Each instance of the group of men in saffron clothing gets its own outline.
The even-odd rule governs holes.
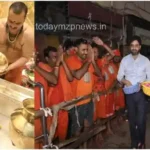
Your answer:
[[[117,73],[119,68],[119,64],[121,60],[120,52],[117,48],[117,43],[112,42],[112,49],[107,45],[98,37],[94,37],[91,43],[84,39],[78,39],[74,42],[68,39],[64,42],[63,46],[59,46],[57,50],[55,47],[49,46],[43,50],[43,53],[45,60],[44,62],[40,61],[41,62],[36,63],[35,72],[35,81],[40,83],[44,86],[45,94],[45,103],[46,107],[51,107],[52,105],[61,103],[61,102],[70,100],[74,98],[94,93],[94,97],[89,98],[79,102],[70,110],[68,112],[63,110],[59,111],[58,119],[58,123],[55,135],[60,141],[66,139],[66,137],[77,136],[81,133],[82,130],[86,131],[90,128],[94,121],[95,121],[99,118],[106,118],[112,115],[115,111],[115,109],[123,108],[125,104],[124,103],[124,95],[120,87],[116,93],[111,92],[107,95],[99,96],[95,93],[107,91],[112,88],[113,85],[117,79]],[[40,109],[40,92],[39,88],[35,88],[35,108],[36,110]],[[41,125],[40,120],[35,120],[35,135],[39,137],[42,133],[42,129]],[[52,121],[52,117],[47,117],[47,126],[49,130]],[[41,143],[36,143],[36,147],[40,148],[42,144],[42,140]]]
[[[50,107],[55,104],[56,104],[93,93],[94,97],[85,99],[77,103],[73,108],[68,111],[60,110],[58,116],[58,123],[54,139],[58,138],[61,141],[74,136],[79,136],[82,131],[88,131],[94,121],[97,121],[102,118],[106,118],[114,114],[115,110],[125,107],[125,97],[127,106],[131,140],[131,148],[145,148],[146,119],[147,105],[146,97],[141,88],[141,84],[138,85],[140,90],[132,94],[124,95],[122,88],[123,86],[128,87],[146,81],[150,81],[150,61],[140,53],[142,44],[141,38],[138,36],[132,36],[130,43],[130,54],[121,59],[121,55],[116,42],[112,41],[109,44],[111,48],[98,37],[94,37],[90,43],[83,39],[77,39],[76,41],[66,40],[64,44],[57,49],[54,47],[49,46],[43,50],[43,53],[45,60],[36,63],[35,70],[35,81],[43,84],[45,91],[45,103],[46,107]],[[35,120],[35,137],[42,135],[42,128],[40,120]],[[40,92],[37,87],[35,90],[35,108],[36,110],[40,109]],[[47,118],[47,128],[50,128],[52,121],[52,115]],[[42,141],[35,144],[37,149],[42,146]],[[102,92],[107,92],[106,94],[100,96],[95,93]],[[111,90],[115,85],[117,87],[115,91]]]

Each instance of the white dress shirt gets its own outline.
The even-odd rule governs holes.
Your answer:
[[[125,56],[122,60],[120,64],[120,66],[117,77],[118,81],[121,81],[123,78],[129,81],[134,85],[138,83],[140,83],[144,81],[150,81],[150,63],[149,59],[144,56],[140,54],[138,56],[135,60],[132,55],[133,54],[128,54],[130,55]]]

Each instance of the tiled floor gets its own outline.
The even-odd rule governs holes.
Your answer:
[[[17,148],[13,146],[9,137],[9,118],[5,116],[0,114],[0,127],[1,125],[0,134],[0,149],[15,149]]]

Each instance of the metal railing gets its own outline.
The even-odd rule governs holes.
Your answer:
[[[48,135],[48,140],[46,140],[44,148],[45,148],[45,147],[47,143],[47,146],[51,145],[52,143],[53,138],[55,134],[56,129],[58,122],[58,114],[59,110],[65,110],[67,111],[74,107],[77,103],[86,99],[91,98],[93,97],[93,93],[83,96],[79,97],[66,101],[60,103],[56,105],[51,106],[53,107],[49,107],[52,111],[53,116],[52,119],[52,123],[50,127],[49,134],[45,132],[40,136],[35,138],[35,140],[38,140],[42,138],[47,136]],[[117,81],[115,81],[111,88],[110,89],[110,90],[102,92],[98,92],[98,94],[99,96],[104,95],[111,93],[115,91],[120,88],[116,88]],[[45,114],[43,110],[37,110],[35,113],[35,119],[41,118],[45,117]],[[45,122],[46,125],[46,121],[43,121],[42,125]],[[44,132],[46,129],[43,129]],[[43,126],[44,128],[47,126]],[[43,104],[42,107],[44,106]],[[43,100],[42,98],[41,100]]]

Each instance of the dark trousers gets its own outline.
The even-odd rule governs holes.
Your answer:
[[[142,91],[140,91],[140,92],[128,95],[126,95],[126,101],[128,112],[128,117],[130,129],[131,141],[131,147],[133,148],[137,148],[137,146],[140,142],[143,145],[145,145],[145,141],[146,125],[146,111],[147,113],[146,107],[146,98]]]
[[[68,137],[70,137],[76,134],[76,132],[82,128],[86,127],[85,126],[85,121],[84,123],[85,119],[87,121],[89,126],[91,126],[93,122],[93,118],[94,106],[92,99],[90,102],[82,105],[76,106],[76,107],[71,109],[70,111],[69,109],[69,124],[68,133]]]

